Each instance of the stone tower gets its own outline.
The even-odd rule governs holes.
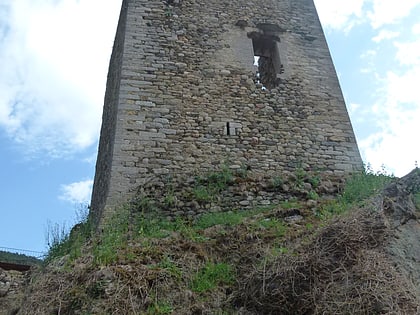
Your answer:
[[[97,222],[112,212],[115,205],[131,198],[137,190],[170,177],[173,183],[206,171],[214,170],[227,163],[231,169],[245,167],[253,174],[270,174],[293,170],[297,167],[320,170],[339,175],[361,168],[362,162],[328,47],[312,0],[123,0],[122,7],[109,70],[93,193],[91,214]]]

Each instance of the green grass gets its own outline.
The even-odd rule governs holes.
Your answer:
[[[181,280],[182,276],[182,272],[181,270],[170,257],[166,256],[158,263],[159,264],[149,266],[150,269],[161,269],[165,270],[168,274],[172,276],[178,280]]]
[[[107,221],[105,225],[99,241],[97,239],[97,243],[93,250],[94,255],[95,263],[99,265],[107,265],[118,261],[119,255],[119,251],[127,247],[129,235],[129,219],[130,217],[128,208],[123,207],[111,218]]]
[[[234,269],[229,265],[225,263],[207,263],[203,268],[194,275],[191,285],[191,290],[195,292],[200,293],[206,292],[214,289],[220,285],[229,285],[233,284],[235,280]]]
[[[229,167],[225,165],[220,171],[210,172],[202,176],[196,177],[196,186],[193,190],[193,196],[197,201],[206,202],[212,201],[217,196],[230,185],[233,181],[234,176]]]
[[[272,231],[276,237],[280,237],[284,236],[287,230],[287,226],[285,225],[283,221],[275,218],[267,218],[260,220],[257,222],[258,228],[263,228],[263,229]]]
[[[388,174],[384,171],[375,173],[368,168],[361,172],[353,174],[346,182],[344,189],[341,195],[334,200],[329,201],[323,204],[316,214],[322,219],[326,219],[334,215],[340,214],[345,212],[351,208],[357,206],[362,206],[365,200],[366,200],[382,190],[386,185],[395,180],[394,176]]]
[[[83,254],[81,251],[83,246],[92,235],[93,228],[88,216],[88,208],[79,210],[79,216],[80,222],[73,227],[70,231],[63,225],[48,223],[46,235],[48,248],[48,252],[45,261],[47,263],[59,257],[69,255],[70,260],[74,260]]]
[[[2,262],[6,262],[18,264],[29,265],[37,265],[43,262],[39,259],[32,256],[28,256],[23,254],[9,252],[0,250],[0,261]]]
[[[420,193],[416,193],[415,195],[414,193],[413,200],[417,210],[420,211]]]
[[[173,308],[170,303],[166,302],[156,301],[147,308],[146,315],[161,315],[172,314],[173,312]]]
[[[360,202],[372,196],[377,193],[393,180],[395,179],[395,177],[384,172],[379,172],[375,173],[368,169],[358,173],[353,174],[347,181],[343,193],[339,199],[347,204],[352,204]]]
[[[217,225],[223,225],[232,226],[240,224],[247,215],[247,212],[233,212],[226,212],[208,213],[200,216],[193,226],[197,229],[205,229]]]

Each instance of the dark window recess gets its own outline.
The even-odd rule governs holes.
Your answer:
[[[254,54],[255,65],[258,65],[257,75],[257,82],[261,83],[263,87],[269,89],[277,86],[280,80],[280,76],[284,71],[283,67],[281,63],[278,44],[280,41],[279,37],[271,34],[267,34],[259,32],[252,32],[247,35],[252,39]]]
[[[229,137],[231,135],[230,128],[230,123],[228,122],[226,123],[226,127],[227,133],[226,133]]]

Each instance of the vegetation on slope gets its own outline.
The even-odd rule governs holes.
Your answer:
[[[41,263],[42,261],[36,257],[24,255],[24,254],[15,253],[4,251],[0,251],[0,262],[16,264],[25,265],[29,265],[29,266],[33,265],[37,265]]]
[[[54,237],[57,241],[52,243],[46,267],[33,276],[32,290],[21,309],[21,313],[42,314],[345,314],[382,314],[415,313],[420,304],[411,283],[404,278],[382,250],[391,234],[387,217],[378,207],[377,199],[368,198],[380,193],[383,187],[394,179],[384,174],[364,172],[349,179],[341,194],[334,199],[312,194],[312,200],[289,199],[277,204],[245,211],[240,210],[220,213],[208,213],[195,220],[182,218],[170,221],[156,213],[146,212],[150,200],[143,200],[123,206],[115,217],[110,220],[99,237],[93,233],[87,218],[68,235]],[[410,198],[418,204],[418,190]],[[215,178],[214,186],[223,188]],[[225,176],[218,176],[225,182]]]

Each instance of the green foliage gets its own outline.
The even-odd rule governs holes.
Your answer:
[[[130,208],[131,212],[140,213],[149,213],[156,212],[157,209],[158,211],[158,208],[155,201],[150,199],[150,198],[142,196],[140,196],[130,204]]]
[[[235,212],[231,211],[229,212],[224,212],[208,213],[204,214],[198,218],[194,225],[197,229],[205,229],[212,226],[219,225],[226,225],[231,226],[236,225],[241,223],[244,217],[250,214],[246,211],[240,212]]]
[[[32,256],[28,256],[23,254],[7,252],[8,251],[0,251],[0,261],[2,262],[19,264],[26,265],[36,265],[41,263],[41,260]]]
[[[207,263],[201,270],[194,275],[191,285],[191,290],[199,293],[206,292],[215,289],[219,285],[229,285],[233,284],[235,280],[235,276],[233,270],[231,266],[225,263]]]
[[[170,236],[174,232],[180,233],[183,237],[191,240],[198,241],[203,240],[203,237],[199,235],[194,227],[188,222],[182,218],[178,217],[174,221],[170,221],[164,218],[160,217],[156,215],[141,215],[137,220],[134,229],[140,237],[155,238],[164,238]]]
[[[127,207],[119,209],[121,210],[117,212],[105,223],[100,239],[94,248],[93,252],[94,254],[95,263],[99,265],[107,265],[112,263],[118,261],[119,250],[124,248],[127,246],[129,234],[129,223],[130,213]]]
[[[166,302],[155,301],[154,303],[149,306],[146,312],[146,315],[162,315],[171,314],[173,311],[173,309],[170,303]]]
[[[46,236],[48,251],[45,262],[49,262],[56,258],[66,256],[64,255],[69,255],[70,260],[74,260],[80,256],[82,247],[92,234],[92,225],[88,215],[88,208],[87,207],[79,209],[78,215],[80,222],[73,227],[69,233],[68,229],[64,225],[54,224],[48,221]]]
[[[287,200],[280,203],[282,204],[280,204],[283,209],[288,209],[299,208],[300,206],[299,201],[295,199],[290,199],[292,200]]]
[[[275,176],[271,181],[271,187],[275,188],[276,189],[281,188],[281,186],[282,186],[284,182],[283,178],[279,176]]]
[[[333,215],[340,214],[357,205],[362,205],[364,200],[365,200],[382,190],[386,185],[393,181],[395,177],[387,173],[384,168],[379,172],[373,172],[368,165],[364,171],[358,173],[354,173],[346,182],[343,192],[337,199],[331,201],[325,202],[316,214],[321,218],[326,219]]]
[[[381,190],[389,183],[395,178],[384,170],[374,173],[368,166],[364,171],[358,173],[354,173],[347,181],[343,192],[340,199],[347,204],[351,204],[360,202],[372,196]]]
[[[284,225],[283,221],[275,218],[265,218],[257,222],[258,226],[256,227],[272,231],[276,237],[283,237],[287,230],[287,226]]]
[[[228,187],[227,186],[233,182],[233,175],[231,171],[228,166],[223,166],[221,170],[209,173],[204,176],[200,176],[196,178],[196,186],[193,190],[193,195],[197,201],[202,201],[206,202],[211,201],[224,190]]]
[[[308,194],[308,199],[313,200],[318,200],[319,198],[319,196],[317,192],[313,190],[311,190]]]
[[[182,272],[180,268],[176,265],[170,257],[166,256],[157,264],[156,268],[157,267],[166,270],[169,274],[179,280],[180,280],[182,276]]]
[[[418,211],[420,211],[420,193],[415,193],[413,197],[414,203]]]
[[[214,196],[210,190],[209,187],[201,185],[198,186],[193,188],[193,195],[195,199],[195,200],[205,202],[211,201],[212,200]]]

